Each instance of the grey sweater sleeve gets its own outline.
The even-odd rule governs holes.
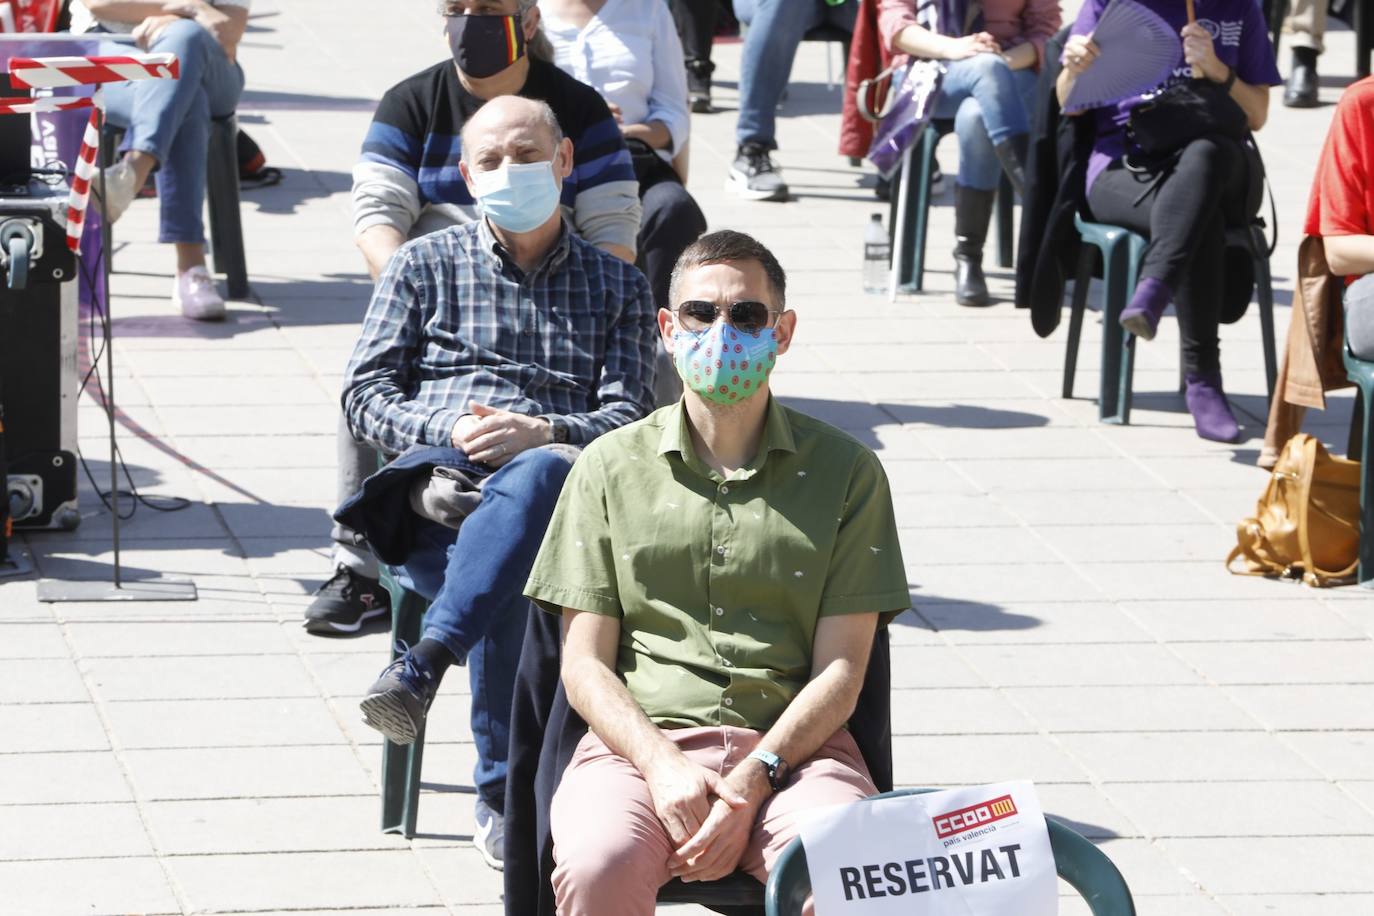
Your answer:
[[[633,252],[637,251],[637,240],[642,210],[638,194],[638,183],[634,181],[610,181],[578,192],[574,202],[573,222],[578,234],[587,241],[599,247],[607,243],[622,246]]]
[[[363,160],[353,167],[352,199],[355,237],[372,226],[385,225],[393,227],[407,238],[420,215],[422,207],[417,183],[409,175],[397,168],[373,161]]]

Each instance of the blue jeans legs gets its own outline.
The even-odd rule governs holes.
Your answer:
[[[1028,133],[1030,128],[1028,113],[1032,106],[1037,77],[1033,69],[1011,70],[999,55],[980,54],[973,57],[948,63],[940,97],[933,112],[936,119],[954,119],[959,146],[959,185],[980,190],[996,190],[1000,179],[1001,166],[994,147],[1015,135]]]
[[[733,7],[737,19],[748,26],[741,63],[740,102],[736,131],[737,143],[755,142],[770,150],[777,148],[775,133],[776,108],[788,81],[798,45],[806,32],[823,24],[830,24],[853,32],[858,3],[852,0],[834,8],[821,0],[734,0]]]
[[[106,89],[107,112],[110,123],[126,130],[124,148],[153,155],[160,165],[156,177],[161,211],[160,241],[166,243],[205,243],[202,215],[206,181],[205,174],[211,119],[234,113],[245,82],[242,69],[230,60],[209,32],[189,19],[167,25],[150,51],[176,53],[180,63],[179,80],[152,80],[115,84]]]
[[[425,619],[424,637],[440,641],[459,659],[466,659],[472,692],[471,727],[478,758],[473,780],[482,798],[497,811],[503,810],[512,698],[523,635],[531,605],[522,592],[571,464],[555,453],[540,448],[521,453],[497,471],[474,465],[463,469],[476,478],[487,474],[479,507],[465,519],[457,532],[432,522],[424,527],[410,556],[397,572],[399,583],[432,600]]]

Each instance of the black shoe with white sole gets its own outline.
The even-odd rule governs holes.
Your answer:
[[[730,169],[726,188],[744,199],[782,201],[787,200],[789,195],[788,187],[782,178],[780,170],[772,160],[768,149],[761,144],[750,142],[738,147],[737,156]]]
[[[439,679],[414,652],[407,652],[388,665],[360,703],[365,723],[378,731],[395,744],[408,745],[414,743],[439,686]]]
[[[339,566],[332,577],[318,588],[305,614],[304,627],[310,633],[321,635],[345,635],[357,633],[367,620],[390,614],[390,596],[377,579],[367,578],[344,566]]]

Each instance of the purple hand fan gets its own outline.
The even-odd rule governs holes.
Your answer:
[[[1064,112],[1071,113],[1115,104],[1153,89],[1166,79],[1182,59],[1180,37],[1162,17],[1135,0],[1112,0],[1100,18],[1091,36],[1102,54],[1075,82],[1063,107]]]

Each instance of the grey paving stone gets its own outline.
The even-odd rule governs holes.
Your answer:
[[[35,623],[0,623],[0,659],[66,659],[69,655],[69,650],[60,627],[56,624],[39,622]]]
[[[0,664],[0,704],[41,703],[77,703],[89,700],[89,694],[74,663],[68,659],[12,659]]]
[[[1227,688],[1226,692],[1268,727],[1283,730],[1337,729],[1374,729],[1374,685],[1321,685],[1245,686]]]
[[[1344,639],[1360,636],[1360,631],[1304,591],[1293,590],[1273,596],[1271,600],[1260,602],[1249,600],[1166,601],[1122,602],[1119,606],[1145,629],[1163,641],[1230,641],[1307,639]]]
[[[1333,641],[1303,641],[1289,640],[1276,642],[1178,643],[1173,648],[1212,681],[1223,684],[1252,685],[1302,684],[1360,684],[1374,682],[1374,642],[1367,640]]]
[[[55,704],[37,705],[0,705],[0,734],[5,734],[6,740],[0,747],[0,754],[22,754],[40,752],[73,751],[105,751],[109,746],[103,726],[93,707],[87,704]]]
[[[1311,894],[1227,895],[1217,899],[1228,911],[1239,916],[1343,916],[1347,914],[1367,912],[1374,908],[1374,894],[1354,894],[1320,893]]]
[[[920,690],[894,690],[892,700],[892,729],[894,735],[1007,734],[1033,731],[1032,724],[1015,709],[999,692],[986,688],[971,688],[964,690],[930,689]]]
[[[6,806],[0,809],[0,818],[7,826],[0,833],[0,859],[7,861],[109,858],[118,859],[151,856],[153,850],[136,805],[129,803],[95,804],[94,803]]]
[[[161,855],[197,855],[239,853],[300,852],[345,849],[359,850],[403,848],[407,841],[395,834],[384,834],[377,828],[381,804],[376,796],[326,796],[307,798],[250,798],[147,802],[141,807]]]
[[[291,909],[331,909],[427,905],[441,901],[415,854],[406,849],[381,851],[183,856],[165,859],[166,866],[183,893],[190,908],[198,911],[255,910],[277,907]]]
[[[261,621],[238,621],[234,622],[151,622],[147,623],[75,622],[68,625],[68,631],[79,656],[87,658],[112,657],[139,657],[159,655],[182,655],[250,654],[267,655],[292,654],[293,648],[279,623]]]
[[[963,647],[963,651],[970,664],[993,686],[1028,686],[1201,685],[1203,680],[1165,648],[1146,644],[1121,645],[1064,645]]]
[[[377,781],[369,776],[353,748],[340,744],[329,745],[254,747],[205,747],[152,750],[127,749],[119,756],[127,768],[139,801],[233,798],[261,798],[366,795],[377,791]]]
[[[1295,731],[1282,734],[1281,738],[1286,745],[1294,749],[1328,778],[1342,780],[1374,780],[1374,731]]]
[[[1096,778],[1105,782],[1244,782],[1252,780],[1311,780],[1321,778],[1321,772],[1288,747],[1289,740],[1260,732],[1232,732],[1214,730],[1199,732],[1123,732],[1062,734],[1057,737],[1062,746]]]
[[[1282,837],[1229,837],[1223,844],[1214,840],[1174,838],[1158,841],[1171,854],[1187,862],[1189,871],[1212,893],[1219,895],[1290,894],[1370,894],[1374,879],[1367,863],[1374,852],[1374,839],[1367,836],[1349,837],[1330,837],[1314,836],[1297,841]]]
[[[1084,687],[1008,687],[1004,692],[1041,726],[1053,732],[1114,731],[1201,731],[1258,729],[1260,724],[1212,688],[1199,686],[1088,686]]]
[[[120,765],[112,754],[101,752],[67,752],[63,753],[22,753],[0,754],[0,805],[45,805],[132,801],[133,797]]]
[[[226,747],[311,745],[342,743],[345,739],[337,721],[316,699],[223,699],[219,700],[152,701],[123,701],[106,703],[105,710],[113,737],[122,748]]]
[[[173,892],[157,859],[143,858],[50,860],[39,862],[0,862],[0,885],[6,888],[6,905],[15,912],[40,916],[68,916],[73,913],[140,913],[145,915],[182,913],[183,909]]]
[[[87,659],[80,664],[93,690],[101,700],[237,699],[319,697],[319,691],[298,659],[274,655],[254,656],[147,657]]]
[[[897,783],[908,786],[954,786],[994,782],[1014,777],[1029,779],[1040,785],[1052,783],[1086,783],[1089,774],[1054,742],[1043,735],[1023,734],[968,734],[948,735],[925,734],[908,736],[893,735]]]
[[[894,646],[890,652],[893,689],[926,687],[933,688],[983,687],[987,685],[956,649],[948,646]]]
[[[1114,784],[1107,789],[1110,798],[1152,837],[1197,837],[1201,838],[1355,836],[1367,835],[1374,826],[1374,816],[1352,803],[1350,797],[1328,782],[1187,782]]]

